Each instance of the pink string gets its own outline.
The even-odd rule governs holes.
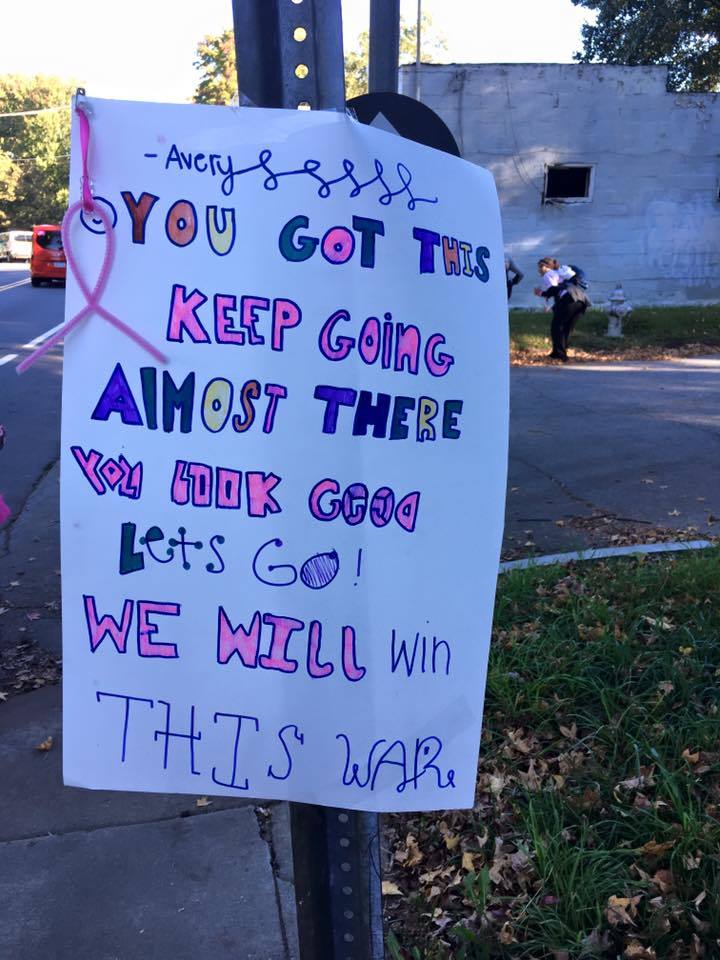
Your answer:
[[[71,205],[64,215],[61,228],[63,244],[68,264],[86,301],[86,305],[51,337],[17,365],[16,370],[20,375],[60,341],[87,317],[94,313],[106,320],[162,364],[167,363],[167,357],[137,332],[105,308],[100,301],[108,281],[115,254],[115,237],[109,215],[100,205],[96,205],[92,196],[88,171],[88,159],[90,134],[88,118],[82,108],[75,106],[79,119],[83,174],[82,179],[82,199]],[[82,275],[74,255],[70,238],[71,225],[74,215],[82,210],[92,214],[103,222],[106,243],[104,257],[98,278],[92,292]]]
[[[76,110],[79,120],[79,129],[81,146],[82,166],[82,174],[81,181],[83,208],[87,213],[93,212],[94,202],[90,185],[89,168],[89,155],[90,133],[89,119],[84,109],[80,106],[76,104]]]

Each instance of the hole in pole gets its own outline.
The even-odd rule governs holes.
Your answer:
[[[308,111],[312,109],[311,104],[307,101],[300,101],[297,106],[297,110],[304,110]]]
[[[305,79],[309,74],[309,67],[305,64],[301,63],[296,65],[294,72],[297,78],[301,79]]]
[[[303,26],[299,26],[294,29],[293,34],[293,39],[297,42],[302,42],[306,40],[307,36],[307,31]]]

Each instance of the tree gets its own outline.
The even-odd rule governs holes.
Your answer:
[[[720,0],[573,0],[574,4],[597,12],[597,22],[582,27],[583,50],[574,56],[582,62],[597,61],[608,63],[646,64],[668,64],[668,84],[671,89],[692,91],[717,90],[720,85]]]
[[[197,45],[196,58],[192,65],[201,72],[201,78],[198,84],[193,98],[194,102],[226,105],[237,101],[238,95],[234,35],[232,30],[228,29],[216,36],[208,35]]]
[[[369,33],[365,31],[359,35],[357,42],[358,49],[349,51],[345,56],[345,75],[347,100],[368,92]],[[447,50],[447,42],[443,35],[435,30],[429,15],[423,13],[421,27],[421,62],[434,62],[439,53]],[[401,64],[415,63],[416,59],[417,26],[415,22],[410,25],[401,17],[400,28],[399,60]]]
[[[0,79],[0,115],[56,107],[61,109],[32,115],[17,117],[0,116],[0,225],[28,229],[33,223],[60,222],[68,203],[70,124],[70,99],[77,85],[55,77],[14,75],[2,75]]]

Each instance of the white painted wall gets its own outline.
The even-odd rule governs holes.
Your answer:
[[[667,93],[665,68],[584,64],[422,65],[419,98],[438,113],[450,127],[465,158],[489,168],[495,176],[502,209],[506,246],[527,277],[513,292],[512,305],[538,305],[533,293],[538,258],[547,255],[582,265],[591,281],[591,298],[601,306],[620,279],[629,298],[635,304],[678,304],[720,302],[720,95]],[[545,204],[541,202],[546,164],[571,163],[595,164],[593,199],[587,203]],[[400,91],[415,95],[414,67],[401,69]]]

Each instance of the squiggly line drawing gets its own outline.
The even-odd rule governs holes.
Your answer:
[[[228,197],[233,193],[237,178],[261,170],[265,175],[262,183],[265,190],[272,191],[278,188],[283,178],[298,176],[307,176],[318,185],[317,194],[322,199],[330,198],[334,187],[347,183],[351,185],[349,198],[355,198],[368,188],[377,185],[383,190],[377,198],[380,205],[389,206],[396,197],[407,196],[407,210],[414,211],[419,204],[438,204],[438,197],[429,198],[416,195],[412,188],[413,174],[401,160],[395,164],[395,172],[399,180],[399,185],[394,187],[390,182],[383,163],[377,158],[373,160],[374,176],[362,180],[356,171],[356,164],[347,157],[341,161],[343,174],[331,178],[321,172],[322,161],[312,158],[306,159],[300,168],[277,171],[271,166],[272,152],[268,147],[258,153],[258,162],[245,167],[235,168],[231,157],[228,157],[228,168],[217,164],[222,177],[221,188],[223,194]],[[171,162],[177,162],[182,153],[174,146],[165,162],[166,170]],[[192,169],[192,162],[187,162],[186,169]]]

